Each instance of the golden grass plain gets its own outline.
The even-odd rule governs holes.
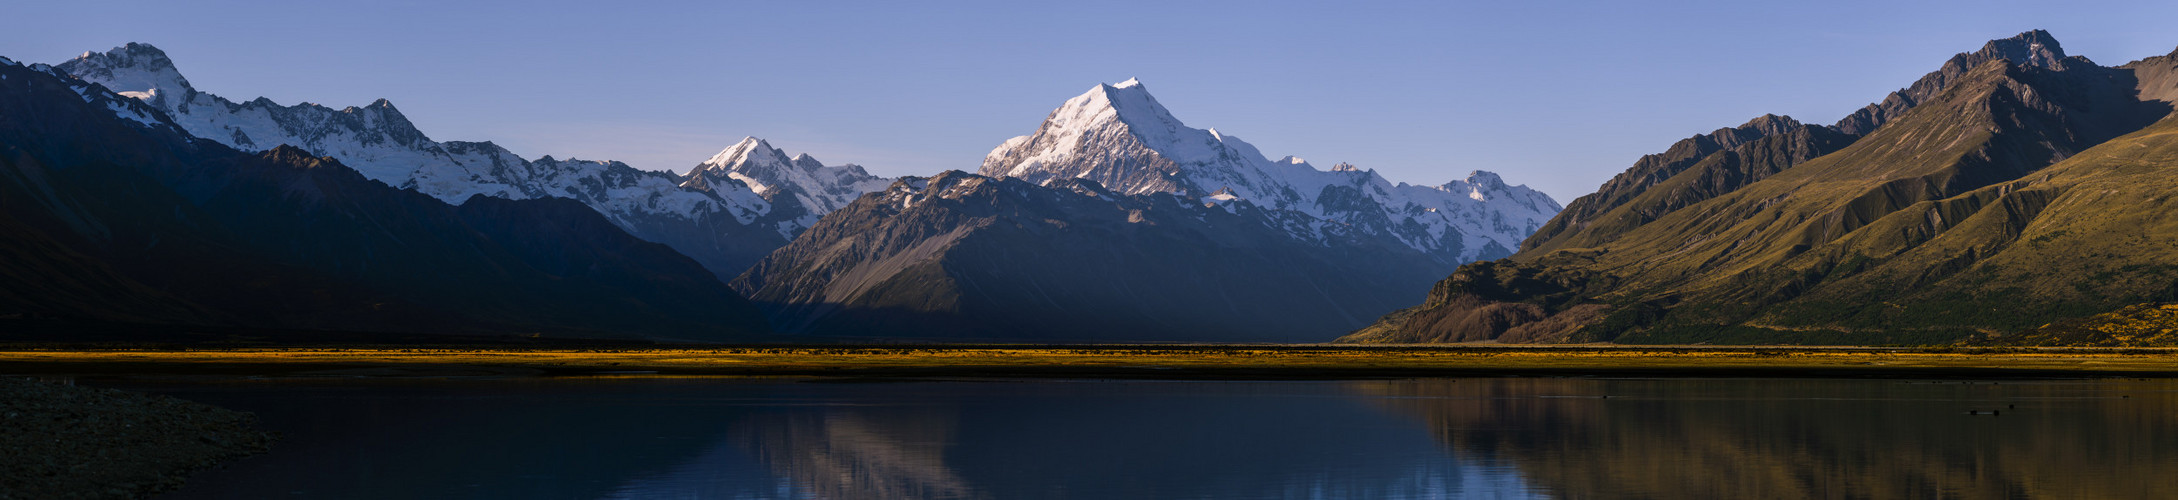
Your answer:
[[[1305,346],[1195,345],[1106,346],[886,346],[747,346],[580,349],[415,347],[411,348],[0,349],[0,373],[232,375],[285,376],[512,376],[653,375],[826,376],[987,376],[1167,378],[1359,378],[1421,376],[1565,375],[1746,376],[2178,377],[2178,349],[2008,348],[1765,348],[1578,346],[1554,347],[1455,346]]]

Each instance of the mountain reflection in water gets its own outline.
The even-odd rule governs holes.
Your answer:
[[[937,498],[960,499],[1049,498],[1525,498],[1533,496],[1508,468],[1460,462],[1433,444],[1416,423],[1379,411],[1332,383],[1103,382],[1070,382],[867,384],[811,384],[803,386],[841,399],[836,404],[777,406],[751,411],[728,425],[730,436],[699,457],[666,473],[637,479],[614,493],[617,498],[755,498],[726,471],[753,457],[781,480],[773,498]]]
[[[197,475],[169,498],[826,498],[1749,498],[1955,497],[2144,498],[2177,491],[2178,386],[2168,381],[1913,382],[1889,380],[1749,380],[1447,379],[1309,382],[986,381],[827,383],[716,378],[631,379],[206,381],[116,384],[255,412],[284,438],[271,453]]]
[[[1491,459],[1512,462],[1532,485],[1559,498],[2158,498],[2178,493],[2178,383],[2170,381],[2055,381],[1715,380],[1441,379],[1353,382],[1350,387],[1387,408],[1426,422],[1437,440],[1463,459]]]

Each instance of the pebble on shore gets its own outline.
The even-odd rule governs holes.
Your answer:
[[[0,376],[0,452],[0,500],[141,498],[179,487],[190,473],[233,459],[266,451],[275,437],[257,429],[255,415],[164,396],[79,386]]]

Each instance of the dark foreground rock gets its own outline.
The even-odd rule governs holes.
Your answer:
[[[162,396],[0,377],[0,465],[0,500],[139,498],[179,487],[190,473],[230,459],[264,452],[275,437],[257,429],[255,415]]]

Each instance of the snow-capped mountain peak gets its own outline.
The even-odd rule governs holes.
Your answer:
[[[1190,128],[1171,114],[1137,79],[1117,84],[1101,84],[1067,101],[1050,114],[1034,134],[1011,139],[988,154],[980,172],[987,176],[1015,177],[1041,184],[1064,178],[1090,179],[1122,193],[1137,194],[1149,192],[1177,192],[1200,196],[1229,185],[1242,197],[1261,194],[1237,163],[1252,155],[1254,162],[1263,163],[1260,152],[1239,139],[1216,131]],[[1259,196],[1258,203],[1275,204]]]
[[[733,145],[726,148],[701,164],[698,169],[754,163],[767,167],[782,167],[792,163],[792,160],[763,140],[755,137],[745,137]]]
[[[1561,209],[1554,200],[1523,186],[1507,186],[1496,174],[1479,171],[1436,188],[1392,183],[1374,172],[1343,164],[1327,172],[1293,156],[1270,161],[1254,146],[1222,130],[1189,128],[1159,103],[1137,79],[1118,84],[1102,84],[1061,104],[1033,134],[1009,139],[988,154],[980,172],[985,176],[1017,178],[1044,185],[1063,179],[1088,179],[1127,195],[1166,192],[1223,204],[1238,199],[1288,215],[1296,238],[1322,239],[1332,232],[1355,230],[1379,233],[1451,262],[1501,257]]]
[[[294,145],[320,155],[336,157],[370,178],[399,187],[417,187],[407,182],[422,168],[467,169],[463,163],[431,150],[437,146],[384,98],[365,106],[336,109],[311,103],[283,106],[261,97],[240,104],[193,88],[165,52],[149,44],[132,43],[103,52],[90,52],[54,67],[58,70],[140,100],[169,114],[179,126],[194,136],[215,140],[244,151],[265,151],[281,144]],[[419,188],[429,194],[457,203],[472,194],[504,195],[513,192],[500,186],[438,192]],[[442,173],[438,177],[472,177],[479,172]]]
[[[62,64],[63,70],[81,79],[101,84],[118,94],[145,100],[156,94],[183,97],[194,90],[176,68],[165,52],[151,45],[132,42],[105,52],[86,52],[73,60]]]
[[[809,215],[784,223],[780,230],[786,234],[797,233],[811,225],[824,214],[845,206],[864,193],[881,190],[892,183],[892,179],[873,176],[857,165],[827,166],[806,153],[790,157],[764,140],[754,137],[745,137],[692,169],[682,185],[692,187],[715,185],[727,179],[740,183],[775,204],[784,202],[783,195],[806,208]]]
[[[432,141],[387,99],[337,109],[306,102],[287,107],[261,97],[239,103],[192,88],[164,52],[148,44],[133,43],[104,52],[90,52],[52,68],[134,97],[132,106],[116,106],[115,112],[145,122],[143,106],[159,109],[192,135],[253,153],[288,144],[321,156],[331,156],[373,180],[460,204],[477,195],[511,199],[554,197],[574,199],[593,208],[636,237],[673,246],[723,276],[734,276],[830,209],[843,204],[803,203],[798,207],[782,207],[772,194],[756,191],[778,186],[725,179],[691,187],[691,177],[634,168],[619,162],[542,157],[532,162],[490,142]],[[806,171],[836,181],[814,192],[851,200],[869,176],[859,167],[823,167],[813,159],[795,163],[761,140],[746,139],[714,160],[742,165],[745,170]]]

